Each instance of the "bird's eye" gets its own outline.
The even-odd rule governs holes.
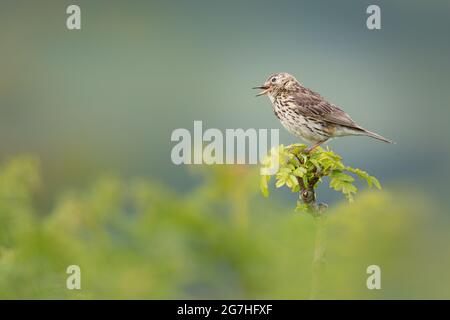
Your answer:
[[[275,83],[276,79],[275,77],[270,80],[272,81],[270,82]]]

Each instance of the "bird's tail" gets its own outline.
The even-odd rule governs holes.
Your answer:
[[[363,134],[370,137],[383,141],[387,143],[395,144],[396,143],[376,133],[369,131],[365,129],[363,129]]]

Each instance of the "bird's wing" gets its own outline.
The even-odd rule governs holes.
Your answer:
[[[294,100],[300,114],[306,117],[310,117],[318,120],[322,120],[330,123],[344,126],[357,129],[363,129],[355,123],[348,114],[336,106],[330,103],[320,96],[319,94],[309,90],[296,94]]]

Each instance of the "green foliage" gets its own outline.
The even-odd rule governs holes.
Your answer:
[[[315,236],[315,222],[307,217],[292,215],[290,206],[274,201],[268,202],[255,195],[258,191],[254,183],[259,174],[244,166],[195,167],[201,171],[198,187],[183,193],[176,192],[164,185],[141,178],[129,180],[114,176],[99,177],[79,189],[69,185],[50,195],[39,191],[47,187],[44,180],[41,185],[37,160],[22,157],[0,164],[0,298],[5,299],[288,299],[306,299],[310,290],[312,248]],[[434,206],[408,188],[406,192],[364,192],[352,206],[337,204],[329,208],[327,262],[330,267],[325,270],[321,299],[449,298],[450,256],[446,246],[450,240],[447,226]],[[387,270],[383,290],[369,290],[365,287],[367,266],[374,263]],[[66,267],[73,264],[81,266],[81,290],[66,290]],[[49,205],[43,208],[36,205],[43,195],[50,197]],[[430,265],[429,261],[440,261]]]
[[[34,217],[33,214],[32,195],[39,187],[41,182],[37,160],[31,157],[19,157],[0,168],[0,243],[13,244],[21,234],[26,234],[32,227]]]
[[[319,147],[309,154],[304,152],[307,146],[303,144],[295,144],[286,147],[281,145],[271,150],[270,154],[263,162],[263,169],[268,170],[275,167],[278,162],[278,170],[273,174],[275,177],[275,187],[278,188],[285,186],[293,192],[299,192],[302,186],[316,188],[325,176],[329,178],[329,187],[343,194],[349,202],[353,202],[353,198],[358,190],[354,183],[356,179],[348,173],[352,173],[361,179],[366,181],[369,187],[374,186],[381,190],[381,185],[377,179],[366,172],[362,170],[346,166],[342,162],[342,158],[331,151]],[[272,175],[261,175],[260,187],[262,193],[266,198],[269,194],[269,183]],[[305,204],[299,203],[296,209],[305,211]]]

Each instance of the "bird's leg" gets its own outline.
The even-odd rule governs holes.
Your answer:
[[[327,141],[329,139],[325,139],[325,140],[320,141],[309,147],[304,150],[305,153],[310,153],[319,146]]]

